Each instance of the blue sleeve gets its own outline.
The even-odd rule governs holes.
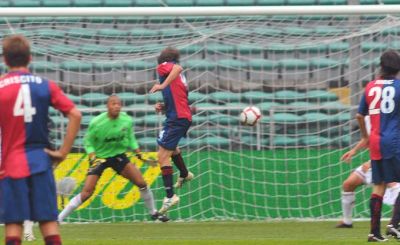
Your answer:
[[[363,116],[368,115],[368,105],[366,101],[365,94],[366,93],[364,93],[361,99],[358,110],[358,113],[363,115],[365,115]]]

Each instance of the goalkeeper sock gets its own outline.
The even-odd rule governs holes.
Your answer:
[[[7,245],[21,245],[21,238],[17,237],[7,236],[5,240],[6,240],[5,243]]]
[[[343,216],[343,223],[348,224],[352,224],[352,211],[354,206],[355,200],[355,193],[353,192],[342,192],[341,200]]]
[[[381,213],[383,199],[382,196],[376,195],[377,194],[372,194],[370,200],[370,206],[371,228],[371,232],[369,233],[376,235],[380,235]]]
[[[392,223],[393,227],[397,229],[400,221],[400,195],[398,195],[395,202],[393,209],[393,212],[392,217],[390,223],[391,225]]]
[[[141,196],[145,203],[145,205],[147,208],[150,214],[154,214],[158,211],[157,210],[155,207],[154,197],[152,192],[148,187],[144,187],[139,189]]]
[[[173,170],[172,166],[163,166],[165,167],[161,167],[161,169],[164,185],[167,197],[167,198],[171,198],[174,194],[173,189]]]
[[[81,195],[80,193],[73,198],[71,200],[69,203],[62,211],[59,215],[58,217],[58,221],[61,222],[70,214],[77,208],[82,204]]]
[[[172,155],[172,159],[176,167],[179,169],[180,173],[180,177],[184,178],[188,176],[188,171],[185,164],[183,159],[181,153],[180,153],[176,155]]]
[[[62,244],[60,235],[49,235],[51,236],[47,236],[43,239],[45,240],[45,245],[60,245]]]

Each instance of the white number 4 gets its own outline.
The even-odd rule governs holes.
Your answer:
[[[24,116],[24,122],[32,122],[33,117],[36,113],[36,108],[32,107],[32,103],[30,89],[28,84],[22,84],[17,96],[16,102],[15,102],[13,110],[13,115],[16,116]]]

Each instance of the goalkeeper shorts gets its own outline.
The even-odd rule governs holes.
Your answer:
[[[88,171],[87,175],[94,175],[101,176],[105,169],[109,168],[110,167],[119,174],[122,172],[125,167],[130,161],[124,153],[113,157],[108,158],[107,157],[105,162],[100,164],[95,165],[90,167]]]
[[[42,221],[56,221],[58,215],[57,202],[56,187],[52,169],[51,168],[46,171],[38,173],[27,177],[26,178],[14,179],[6,177],[0,181],[0,223],[19,223],[25,220],[30,220],[39,222]]]

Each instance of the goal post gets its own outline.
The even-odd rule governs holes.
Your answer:
[[[351,166],[340,162],[340,156],[357,142],[359,133],[353,116],[364,84],[375,77],[379,66],[379,56],[385,49],[400,49],[400,5],[385,5],[373,6],[340,6],[229,7],[95,8],[0,8],[0,32],[3,36],[12,33],[20,33],[31,39],[33,58],[30,68],[32,72],[56,81],[83,112],[82,127],[74,146],[74,151],[56,170],[56,178],[72,177],[77,181],[72,195],[80,192],[89,165],[83,147],[83,137],[92,118],[105,110],[105,102],[110,93],[116,93],[123,100],[123,109],[134,118],[136,137],[147,158],[156,158],[156,138],[165,116],[154,113],[153,105],[162,99],[161,93],[149,94],[149,89],[157,82],[156,61],[161,50],[170,45],[181,51],[181,63],[188,81],[189,101],[196,109],[188,136],[180,142],[184,160],[196,178],[177,192],[182,202],[168,213],[172,219],[191,220],[261,220],[277,218],[313,219],[339,218],[341,214],[340,194],[342,182],[353,169],[368,159],[368,152],[362,152],[354,158]],[[136,188],[111,170],[107,170],[100,180],[93,197],[66,220],[73,222],[120,221],[147,220],[148,216]],[[159,207],[165,195],[159,168],[148,166],[132,157],[153,190]],[[56,147],[61,144],[66,121],[58,112],[50,110],[52,144]],[[262,118],[256,127],[239,125],[240,110],[250,105],[257,106],[262,112]],[[368,188],[358,188],[354,215],[359,218],[368,217]],[[59,197],[59,204],[67,203],[71,196]],[[7,72],[5,66],[0,65],[1,73]],[[388,206],[384,211],[386,216],[390,214]]]

